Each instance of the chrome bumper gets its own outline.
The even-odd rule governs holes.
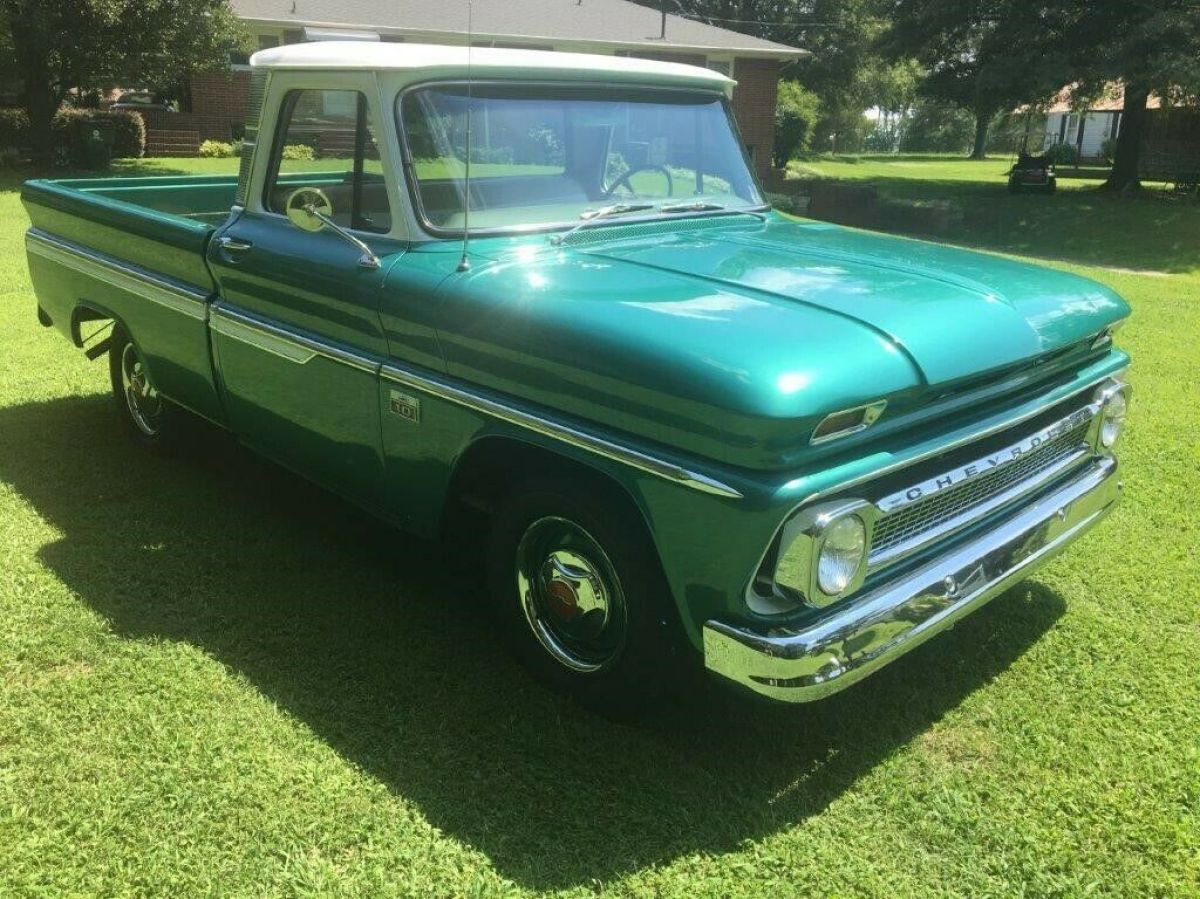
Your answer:
[[[1025,507],[991,531],[889,584],[826,610],[828,615],[803,629],[775,629],[766,634],[709,620],[703,630],[705,664],[709,669],[752,690],[775,699],[796,702],[814,701],[844,689],[950,626],[1025,577],[1100,520],[1113,507],[1120,494],[1116,460],[1103,457],[1061,488]]]

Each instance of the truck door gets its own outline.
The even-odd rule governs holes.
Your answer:
[[[379,368],[387,349],[378,312],[380,289],[390,264],[403,252],[404,244],[386,237],[391,228],[391,204],[376,141],[379,117],[364,91],[315,89],[295,89],[285,93],[273,137],[258,151],[271,153],[265,176],[250,179],[257,196],[210,244],[209,260],[220,290],[212,318],[213,343],[220,383],[232,430],[248,445],[348,497],[371,507],[384,471],[380,445]],[[299,229],[286,217],[287,198],[298,188],[317,188],[327,197],[329,218],[370,246],[380,265],[363,264],[363,254],[329,226],[315,233]]]

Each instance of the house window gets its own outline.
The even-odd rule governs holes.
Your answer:
[[[279,46],[280,40],[277,35],[261,35],[257,35],[258,49],[263,50],[273,48]]]
[[[731,77],[732,65],[731,61],[707,60],[707,68],[726,76]]]

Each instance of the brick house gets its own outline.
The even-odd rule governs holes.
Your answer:
[[[731,103],[742,135],[763,178],[770,173],[779,65],[806,55],[804,51],[658,11],[623,0],[474,0],[471,11],[472,45],[625,55],[680,62],[712,68],[739,81]],[[467,41],[468,0],[231,0],[231,6],[262,48],[310,40],[345,39],[463,45]],[[248,69],[243,58],[228,72],[199,74],[193,78],[183,113],[147,113],[147,154],[192,152],[202,139],[230,140],[241,135],[247,113]]]

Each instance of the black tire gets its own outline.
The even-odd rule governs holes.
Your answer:
[[[543,682],[597,710],[625,717],[655,704],[678,689],[695,654],[685,642],[656,552],[640,521],[618,504],[601,495],[600,488],[560,477],[531,480],[511,492],[493,515],[488,551],[488,589],[504,638],[515,656]],[[566,589],[578,602],[555,594],[562,585],[560,559],[565,554],[572,574],[590,570],[587,577],[577,579],[580,590]],[[520,572],[523,567],[552,577],[530,577],[523,592]],[[598,617],[597,581],[604,587],[603,617]],[[572,639],[581,629],[587,636]]]
[[[1021,184],[1016,179],[1010,178],[1008,182],[1008,190],[1010,194],[1017,194],[1021,192]]]
[[[138,348],[126,331],[119,326],[114,326],[109,351],[110,377],[116,409],[125,430],[136,443],[153,452],[166,453],[173,451],[178,444],[183,416],[179,408],[157,393],[149,379]],[[127,376],[127,367],[133,368],[134,380],[132,386]]]
[[[1057,186],[1057,177],[1052,177],[1048,179],[1048,181],[1045,190],[1046,194],[1052,194],[1056,192]]]

